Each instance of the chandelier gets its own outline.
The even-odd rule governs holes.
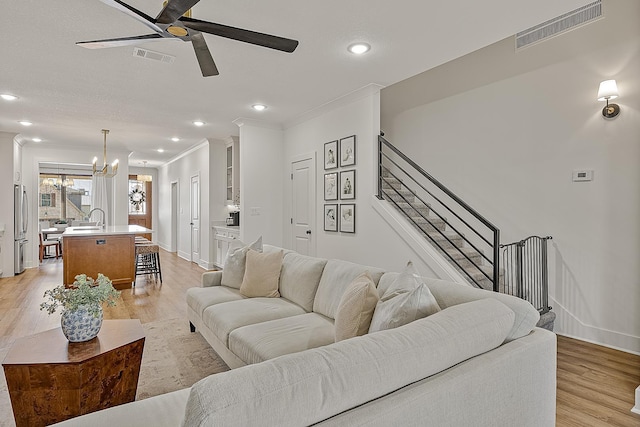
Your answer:
[[[110,166],[107,162],[107,135],[110,131],[106,129],[101,129],[104,136],[103,162],[102,168],[97,170],[97,157],[94,157],[92,164],[93,164],[93,176],[103,176],[107,178],[113,177],[117,174],[118,166],[118,159],[114,160]]]

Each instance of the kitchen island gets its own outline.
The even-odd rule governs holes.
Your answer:
[[[130,288],[135,279],[135,236],[153,231],[137,225],[126,225],[124,226],[111,226],[104,228],[98,226],[68,227],[62,235],[63,259],[63,281],[65,285],[73,284],[76,275],[85,274],[95,279],[100,272],[111,279],[115,288],[120,289]]]

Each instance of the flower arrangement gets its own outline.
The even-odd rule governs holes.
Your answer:
[[[63,285],[58,286],[53,289],[45,291],[44,297],[49,299],[40,305],[40,310],[45,310],[50,314],[54,313],[60,306],[63,313],[66,311],[75,311],[81,308],[86,308],[89,314],[96,318],[100,316],[102,305],[105,301],[110,306],[115,306],[120,294],[113,286],[111,280],[99,272],[96,280],[84,274],[76,276],[73,285],[67,288]]]

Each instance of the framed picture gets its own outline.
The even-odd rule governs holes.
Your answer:
[[[324,204],[324,231],[338,231],[338,204]]]
[[[356,184],[355,177],[355,170],[351,170],[340,172],[340,200],[350,200],[355,199]]]
[[[355,165],[356,163],[356,137],[357,136],[353,135],[348,137],[340,139],[340,151],[339,164],[341,167]]]
[[[326,170],[333,169],[338,167],[338,141],[336,140],[324,144],[324,169]]]
[[[338,200],[338,175],[337,171],[332,173],[328,173],[324,175],[324,200]]]
[[[355,204],[340,204],[339,232],[351,233],[355,233]]]

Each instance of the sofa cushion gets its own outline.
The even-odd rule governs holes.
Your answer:
[[[341,260],[331,259],[327,263],[324,269],[313,304],[313,311],[324,315],[335,320],[335,315],[342,296],[347,286],[357,277],[365,271],[369,272],[376,286],[384,270],[373,267],[369,267]]]
[[[418,274],[411,260],[405,268],[388,287],[376,305],[369,331],[373,332],[398,327],[440,311],[440,307],[429,289]]]
[[[486,298],[493,298],[508,306],[515,314],[515,321],[512,329],[506,337],[505,343],[529,334],[535,327],[540,318],[538,311],[529,302],[517,297],[505,294],[474,288],[443,280],[428,278],[423,279],[433,294],[441,308],[449,307],[453,305]]]
[[[262,237],[260,237],[255,241],[248,245],[237,239],[231,241],[223,268],[222,275],[221,284],[225,286],[231,287],[239,290],[245,273],[246,261],[246,254],[250,248],[258,252],[262,252]]]
[[[239,328],[232,331],[229,337],[229,349],[247,364],[254,364],[280,356],[334,343],[334,328],[333,321],[324,316],[314,313],[303,314],[256,324]]]
[[[260,253],[251,249],[246,253],[246,269],[240,289],[240,293],[247,297],[263,297],[276,298],[280,296],[278,289],[283,256],[283,251],[279,251],[267,253]]]
[[[187,289],[186,297],[187,305],[196,313],[201,316],[206,308],[212,305],[233,301],[245,299],[240,293],[239,290],[223,286],[214,286],[205,288],[195,287]]]
[[[379,299],[377,290],[369,273],[364,272],[350,283],[343,295],[337,309],[335,320],[335,342],[366,334],[368,332],[375,309]]]
[[[249,298],[238,301],[234,301],[221,304],[217,304],[204,310],[203,315],[203,322],[214,334],[219,340],[228,346],[228,337],[231,332],[240,327],[258,323],[306,313],[302,308],[282,298]]]
[[[299,305],[308,312],[312,311],[314,299],[323,271],[327,262],[326,259],[311,257],[292,252],[284,256],[280,279],[280,287],[279,289],[281,296]]]
[[[283,356],[254,365],[210,376],[198,382],[192,387],[185,414],[183,426],[226,425],[276,425],[280,426],[311,425],[427,377],[500,345],[513,325],[514,313],[507,307],[496,300],[488,299],[454,306],[428,317],[398,328],[358,337],[315,349]],[[286,411],[281,405],[286,401]]]

